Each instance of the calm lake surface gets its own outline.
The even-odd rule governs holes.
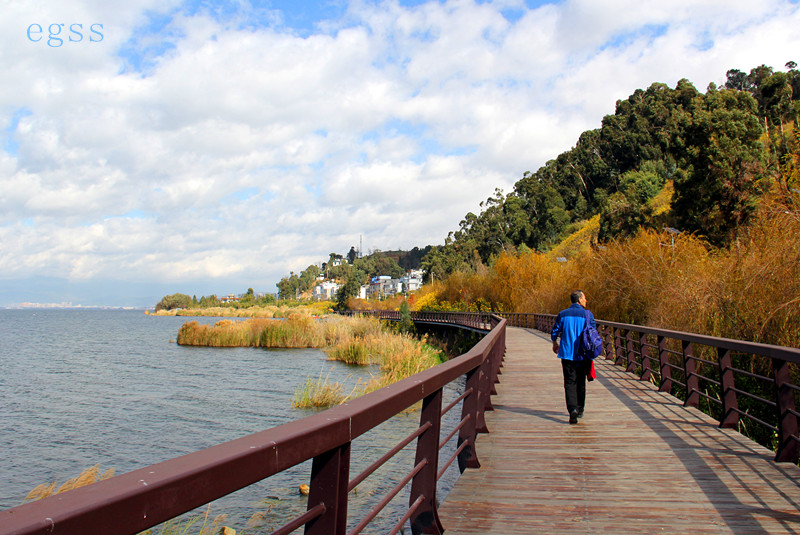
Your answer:
[[[251,348],[200,348],[179,346],[173,342],[181,325],[193,319],[213,325],[219,318],[148,317],[141,311],[72,310],[0,310],[0,493],[0,510],[21,504],[29,490],[42,483],[62,482],[99,463],[101,472],[111,467],[120,474],[308,416],[311,412],[290,407],[294,392],[308,377],[329,376],[330,380],[352,385],[377,370],[328,361],[321,350],[270,350]],[[240,530],[253,514],[264,515],[264,529],[248,529],[248,533],[268,532],[291,515],[305,511],[305,499],[297,491],[299,485],[308,482],[309,462],[213,503],[210,516],[227,514],[226,524]],[[351,478],[418,426],[418,411],[398,416],[354,442]],[[351,498],[351,526],[412,468],[414,451],[413,444],[364,483]],[[367,532],[380,533],[395,523],[408,503],[406,488]],[[453,465],[440,483],[441,500],[457,478],[458,470]],[[456,409],[447,414],[451,423],[443,422],[443,431],[452,429],[461,411]],[[462,384],[445,391],[445,404],[457,397]],[[454,448],[453,440],[444,453],[448,459]]]

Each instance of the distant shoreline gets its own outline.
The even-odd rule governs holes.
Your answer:
[[[302,313],[315,316],[326,315],[331,311],[329,307],[322,308],[318,306],[283,307],[271,306],[262,307],[258,306],[244,308],[218,307],[163,310],[156,311],[148,310],[143,311],[145,315],[157,316],[206,317],[233,317],[256,318],[283,318],[288,316],[293,313]]]
[[[87,310],[109,310],[132,311],[148,311],[148,307],[138,306],[113,306],[91,305],[67,305],[33,304],[24,303],[17,305],[0,307],[0,310]]]

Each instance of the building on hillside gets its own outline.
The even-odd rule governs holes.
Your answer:
[[[378,276],[372,278],[367,293],[368,298],[379,298],[394,295],[402,292],[402,281],[398,279],[394,279],[389,276]]]
[[[325,300],[333,300],[341,285],[332,281],[323,281],[314,287],[312,295],[314,299],[318,301]]]
[[[406,292],[410,292],[418,290],[423,284],[423,270],[410,270],[401,280],[403,287],[402,291]]]

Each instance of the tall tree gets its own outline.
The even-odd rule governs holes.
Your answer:
[[[731,238],[735,229],[749,218],[764,187],[763,147],[759,140],[762,132],[757,113],[757,102],[746,92],[710,87],[706,95],[698,99],[692,113],[692,122],[687,131],[686,161],[689,167],[676,174],[673,210],[680,229],[705,235],[714,245],[723,245]]]

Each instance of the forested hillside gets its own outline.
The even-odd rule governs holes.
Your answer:
[[[458,271],[473,271],[510,247],[547,251],[594,216],[599,216],[598,242],[634,234],[640,229],[670,229],[703,237],[711,247],[726,247],[753,215],[761,197],[773,188],[788,191],[791,174],[784,169],[797,146],[796,126],[800,109],[800,72],[794,62],[788,62],[784,73],[763,65],[746,72],[730,70],[723,88],[711,84],[703,94],[687,80],[682,80],[673,88],[657,82],[617,102],[615,114],[604,117],[600,128],[582,133],[574,148],[557,156],[538,170],[524,174],[508,195],[498,191],[481,205],[481,214],[468,213],[441,247],[434,248],[422,261],[428,273],[440,277]],[[650,201],[667,187],[672,188],[670,208],[658,212]]]

